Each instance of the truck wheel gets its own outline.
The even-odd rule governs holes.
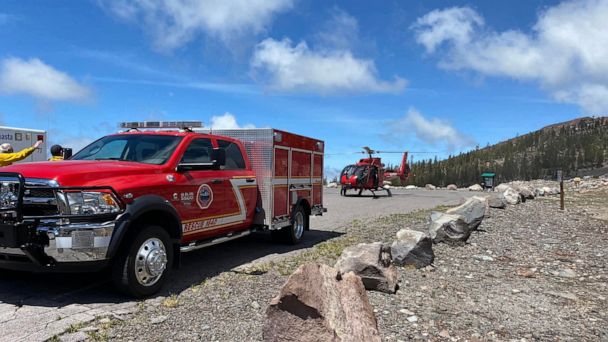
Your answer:
[[[173,261],[173,250],[168,233],[162,227],[151,225],[142,228],[137,234],[118,256],[113,266],[112,272],[112,276],[114,283],[118,289],[127,294],[136,297],[144,297],[152,295],[160,290],[169,275]]]
[[[308,230],[309,220],[304,210],[301,206],[297,206],[293,212],[292,211],[291,225],[277,230],[271,231],[271,233],[273,240],[285,243],[294,245],[300,242],[303,236],[305,230]]]

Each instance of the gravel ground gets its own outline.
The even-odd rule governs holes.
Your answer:
[[[435,265],[422,270],[400,269],[400,289],[396,295],[368,292],[376,313],[383,341],[411,340],[547,340],[608,341],[608,223],[592,215],[605,206],[608,192],[594,192],[568,197],[567,210],[561,213],[555,198],[541,198],[502,210],[493,209],[467,244],[458,247],[435,245]],[[230,271],[223,271],[201,277],[202,281],[169,295],[140,302],[136,313],[118,318],[104,318],[76,328],[60,337],[67,340],[85,331],[89,339],[153,340],[257,341],[261,339],[262,324],[267,303],[275,296],[291,272],[306,261],[319,260],[332,265],[344,247],[358,242],[391,241],[396,231],[404,227],[425,231],[428,210],[408,214],[397,214],[367,219],[357,219],[340,229],[342,235],[323,240],[312,247],[279,259],[262,259]]]

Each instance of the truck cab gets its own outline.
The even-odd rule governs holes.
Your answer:
[[[263,144],[211,132],[196,132],[182,122],[179,130],[165,130],[161,128],[175,128],[175,123],[151,125],[160,130],[148,131],[150,123],[130,123],[126,131],[104,137],[90,144],[66,161],[29,163],[0,168],[0,268],[41,271],[92,271],[111,266],[114,284],[126,293],[139,297],[152,295],[161,288],[172,268],[178,267],[181,253],[248,235],[252,230],[269,229],[277,240],[293,244],[298,243],[309,226],[309,216],[323,213],[320,195],[314,195],[313,190],[320,186],[320,178],[314,177],[311,162],[308,180],[299,185],[289,184],[296,196],[287,195],[289,208],[281,216],[274,215],[275,201],[267,195],[275,183],[273,169],[258,170],[264,162],[255,157],[255,151],[266,148]],[[314,162],[316,155],[311,151],[310,160]]]

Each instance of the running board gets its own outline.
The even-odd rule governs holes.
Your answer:
[[[215,245],[218,244],[236,239],[249,235],[251,233],[251,229],[234,234],[233,233],[211,240],[206,240],[199,242],[193,242],[185,246],[181,246],[180,249],[181,252],[188,252]]]

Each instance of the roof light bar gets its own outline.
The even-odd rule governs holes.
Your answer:
[[[176,128],[180,129],[189,128],[199,128],[203,127],[203,123],[199,121],[145,121],[141,122],[121,122],[119,125],[120,128],[127,129],[148,129],[171,128]]]

